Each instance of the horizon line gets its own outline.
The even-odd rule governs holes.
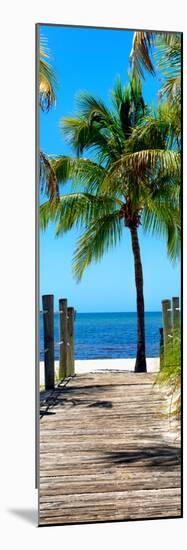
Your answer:
[[[75,308],[74,307],[75,312],[81,314],[108,314],[115,313],[113,314],[126,313],[133,313],[137,314],[137,312],[136,310],[130,311],[95,311],[80,311]],[[162,313],[162,310],[147,310],[143,313]],[[57,310],[53,312],[55,313],[59,313],[59,311]],[[40,309],[40,313],[43,313],[42,309],[41,311]]]
[[[80,311],[76,310],[76,308],[74,309],[78,312],[76,313],[84,313],[88,314],[95,313],[99,313],[97,314],[104,313],[136,313],[137,315],[137,311],[136,310],[128,311],[124,310],[120,311]],[[160,313],[163,312],[160,310],[147,310],[143,312],[146,313],[158,313],[156,312]]]

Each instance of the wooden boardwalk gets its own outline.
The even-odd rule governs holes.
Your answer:
[[[156,375],[112,372],[101,372],[76,376],[53,391],[43,392],[41,396],[40,453],[40,485],[39,489],[40,511],[39,525],[64,524],[147,518],[176,517],[181,515],[181,500],[180,493],[181,481],[179,440],[176,421],[169,422],[168,417],[161,414],[165,407],[165,397],[153,384]]]

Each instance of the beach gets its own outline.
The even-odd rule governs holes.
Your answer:
[[[133,372],[135,364],[135,358],[118,358],[116,359],[103,359],[81,360],[75,360],[75,374],[81,374],[95,372],[110,371]],[[160,367],[160,357],[155,357],[153,358],[147,358],[147,372],[150,373],[158,372]],[[40,361],[40,386],[44,386],[44,361]],[[57,359],[55,362],[55,374],[58,379],[59,361]]]

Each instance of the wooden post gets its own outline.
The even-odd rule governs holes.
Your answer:
[[[45,375],[45,389],[53,389],[55,381],[54,372],[54,295],[42,295],[43,314],[44,334],[44,353]]]
[[[172,303],[173,319],[173,329],[175,329],[179,327],[179,297],[173,297],[172,299]]]
[[[165,299],[167,300],[162,300],[162,308],[163,326],[163,333],[164,347],[166,346],[169,340],[169,334],[170,336],[172,332],[171,313],[171,300]]]
[[[163,339],[163,327],[162,327],[159,329],[160,333],[160,349],[162,352],[163,348],[163,342],[164,344]]]
[[[74,308],[72,307],[68,307],[68,345],[68,376],[72,376],[74,373]]]
[[[67,375],[67,299],[60,299],[59,302],[59,338],[60,342],[59,343],[59,377],[60,379],[64,379]]]
[[[159,329],[160,333],[160,369],[162,368],[163,362],[163,355],[164,347],[163,332],[163,327],[162,327]]]

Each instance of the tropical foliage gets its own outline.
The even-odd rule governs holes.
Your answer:
[[[43,111],[49,111],[55,104],[56,99],[55,96],[56,77],[52,65],[49,63],[50,53],[47,47],[46,39],[44,37],[40,37],[40,50],[39,73],[39,86],[40,106]]]
[[[52,201],[58,199],[59,191],[58,183],[57,180],[55,172],[49,160],[48,156],[41,151],[40,152],[40,190],[43,195],[47,195],[50,199],[50,201]]]
[[[48,60],[50,56],[47,46],[46,41],[44,37],[40,37],[40,49],[39,72],[39,101],[42,111],[49,111],[55,104],[55,94],[56,78],[55,73],[52,67],[49,63]],[[55,173],[49,161],[48,156],[44,152],[40,151],[40,172],[41,192],[43,192],[49,196],[51,201],[58,196],[58,185]]]
[[[156,379],[156,383],[164,387],[169,395],[170,397],[170,401],[169,414],[171,415],[178,416],[181,411],[181,331],[180,326],[173,331],[173,333],[164,349],[161,359],[161,369]]]
[[[174,260],[179,252],[180,223],[179,206],[180,178],[180,160],[179,145],[180,135],[176,131],[177,122],[173,116],[171,120],[167,103],[163,103],[154,113],[144,103],[140,78],[129,75],[129,84],[123,88],[119,79],[112,93],[112,109],[108,108],[101,100],[87,93],[81,93],[78,102],[78,112],[75,118],[65,118],[60,123],[66,138],[76,153],[75,157],[60,157],[50,161],[59,184],[65,184],[68,180],[72,180],[72,193],[60,195],[59,201],[47,202],[41,206],[41,226],[44,230],[51,219],[56,223],[56,232],[58,236],[69,230],[75,225],[83,229],[77,244],[73,261],[73,271],[78,280],[82,277],[84,270],[93,260],[98,261],[109,248],[116,245],[122,236],[124,227],[130,229],[134,259],[137,300],[138,323],[137,356],[135,370],[140,371],[146,370],[144,322],[143,276],[138,235],[138,228],[141,223],[144,230],[166,235],[168,254]],[[87,152],[87,158],[81,156]]]
[[[144,70],[146,70],[153,75],[155,75],[156,70],[154,66],[154,59],[156,63],[156,67],[161,73],[163,79],[163,83],[160,92],[160,96],[165,96],[177,106],[180,108],[181,92],[181,33],[163,32],[135,32],[134,35],[132,49],[130,57],[133,72],[134,72],[144,78]]]

